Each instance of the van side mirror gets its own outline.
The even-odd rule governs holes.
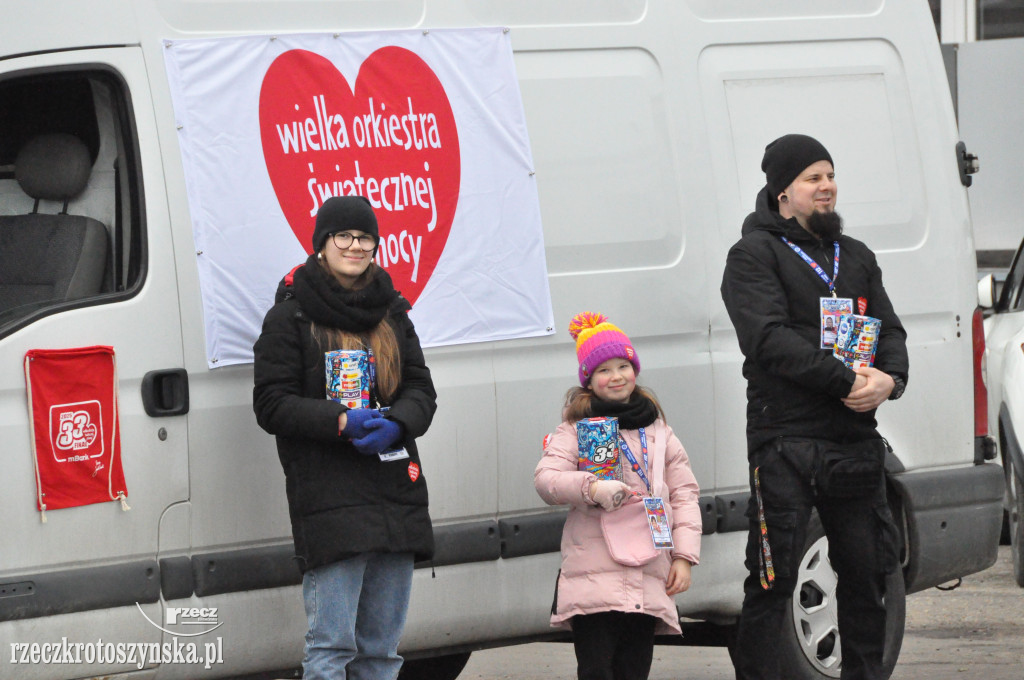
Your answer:
[[[984,309],[989,310],[993,308],[995,304],[995,284],[993,274],[988,274],[979,280],[977,285],[978,295],[978,304]]]

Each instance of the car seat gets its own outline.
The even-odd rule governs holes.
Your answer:
[[[91,167],[89,152],[82,141],[70,134],[57,133],[35,136],[25,143],[15,159],[15,178],[23,191],[36,201],[30,214],[0,216],[0,313],[24,305],[77,299],[97,294],[101,291],[110,245],[106,227],[94,218],[67,214],[68,201],[82,192],[88,183]],[[40,200],[63,201],[63,208],[59,214],[38,213]]]

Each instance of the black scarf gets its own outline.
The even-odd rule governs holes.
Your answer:
[[[364,333],[376,327],[386,317],[390,305],[399,295],[393,286],[390,276],[382,269],[378,269],[368,285],[358,290],[346,288],[320,267],[314,254],[308,258],[305,265],[294,273],[294,294],[301,308],[315,323],[355,334]]]
[[[613,417],[618,418],[620,429],[631,430],[649,426],[655,422],[658,416],[658,409],[652,400],[641,394],[638,390],[634,390],[628,402],[611,402],[602,400],[593,395],[591,399],[591,410],[594,416]]]

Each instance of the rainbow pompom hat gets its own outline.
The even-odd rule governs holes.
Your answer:
[[[582,386],[588,386],[592,372],[603,362],[613,358],[622,358],[628,360],[633,366],[636,373],[640,373],[640,364],[638,356],[629,338],[620,328],[609,322],[607,317],[601,314],[590,312],[583,312],[574,316],[569,325],[569,333],[576,341],[576,348],[579,365],[579,379]]]

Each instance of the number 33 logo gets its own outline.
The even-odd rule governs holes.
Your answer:
[[[87,448],[95,442],[97,435],[97,426],[91,422],[90,414],[85,411],[74,411],[60,414],[59,428],[55,442],[57,448],[63,450],[75,450]]]
[[[596,446],[593,455],[593,462],[599,464],[607,462],[614,457],[614,448],[603,444],[602,446]]]

